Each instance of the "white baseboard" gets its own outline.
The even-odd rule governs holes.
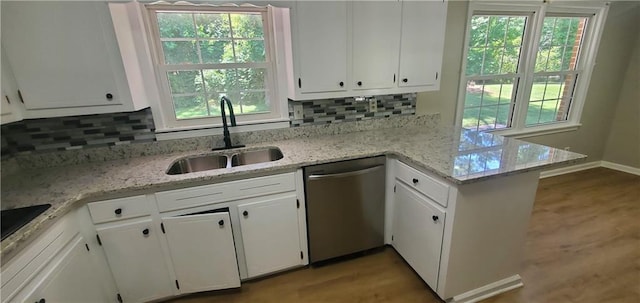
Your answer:
[[[640,168],[637,168],[625,165],[615,163],[607,161],[601,161],[601,166],[607,168],[616,170],[636,175],[640,176]]]
[[[498,281],[476,289],[467,292],[456,296],[446,301],[448,303],[473,303],[478,302],[487,298],[492,297],[510,290],[521,287],[524,285],[519,275],[515,275],[499,281]]]
[[[544,171],[540,173],[540,179],[544,178],[556,176],[564,174],[571,173],[593,168],[603,167],[624,172],[640,176],[640,168],[633,167],[619,164],[607,161],[592,161],[594,162],[589,162],[571,166],[563,167],[556,169]]]
[[[556,176],[580,171],[600,167],[601,165],[601,161],[595,161],[559,168],[540,172],[540,179],[544,178]]]

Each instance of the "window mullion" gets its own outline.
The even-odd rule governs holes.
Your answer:
[[[534,76],[535,62],[537,55],[538,44],[540,40],[542,32],[542,26],[544,19],[545,7],[538,9],[530,16],[525,28],[525,34],[523,38],[523,44],[518,72],[522,75],[518,83],[515,99],[514,112],[512,120],[512,129],[516,130],[520,130],[524,129],[528,107],[528,101],[530,98],[532,87],[535,78]]]
[[[199,38],[197,34],[197,26],[195,18],[195,14],[191,14],[194,28],[195,38],[196,48],[198,56],[199,61],[200,63],[204,62],[202,58],[202,54],[200,46],[200,42]]]

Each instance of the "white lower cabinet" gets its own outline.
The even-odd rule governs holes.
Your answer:
[[[216,213],[162,218],[175,275],[179,285],[181,293],[189,293],[201,291],[240,287],[240,281],[229,212]]]
[[[84,239],[81,237],[76,237],[61,254],[61,256],[53,260],[51,269],[35,279],[35,285],[30,285],[25,288],[31,291],[25,298],[24,302],[113,302],[117,299],[115,293],[106,293],[103,287],[102,277],[93,265],[89,251],[86,248]]]
[[[0,293],[3,302],[147,302],[187,293],[240,287],[240,280],[261,276],[308,264],[302,170],[294,172],[108,200],[93,202],[68,214],[32,244],[2,267],[2,288]]]
[[[0,276],[2,284],[1,293],[1,302],[117,302],[117,293],[106,263],[98,245],[82,234],[82,221],[89,220],[88,213],[79,208],[66,214],[57,222],[48,228],[17,255],[4,262]]]
[[[436,207],[434,202],[425,196],[410,188],[400,181],[396,181],[395,185],[393,231],[392,244],[395,249],[429,286],[437,290],[438,275],[445,221],[445,212]]]
[[[123,302],[145,302],[182,294],[240,287],[241,280],[259,276],[306,264],[306,224],[301,170],[295,172],[166,191],[149,194],[89,203],[88,207],[93,223]]]
[[[159,236],[161,232],[159,228],[155,228],[150,217],[97,228],[97,231],[121,297],[124,302],[143,302],[173,295],[174,284],[170,277],[169,270],[166,265]]]
[[[396,250],[440,298],[450,303],[465,302],[476,302],[485,298],[523,285],[518,273],[521,269],[523,249],[539,176],[538,172],[530,172],[463,184],[450,184],[441,177],[415,169],[397,160],[387,162],[392,174],[389,178],[390,199],[387,210],[394,213],[386,218],[392,221],[388,227],[387,238]]]
[[[249,278],[258,276],[303,264],[304,256],[299,237],[299,221],[297,196],[293,192],[292,194],[276,197],[266,197],[260,201],[238,205],[238,210],[246,263]]]

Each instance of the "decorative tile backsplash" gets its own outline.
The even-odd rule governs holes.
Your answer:
[[[356,101],[353,97],[336,99],[327,99],[304,101],[289,101],[289,117],[291,126],[320,125],[343,122],[357,121],[395,116],[407,115],[411,115],[415,114],[416,100],[416,93],[410,93],[408,94],[387,95],[375,96],[377,103],[377,109],[374,113],[369,110],[369,101]],[[300,103],[303,107],[303,119],[294,119],[294,113],[293,106]]]
[[[136,112],[104,114],[24,120],[1,126],[2,160],[17,153],[24,154],[34,152],[43,152],[73,150],[97,147],[103,147],[135,143],[156,141],[155,128],[151,110],[147,108]],[[342,122],[361,121],[379,118],[402,116],[415,114],[416,94],[405,94],[376,96],[377,104],[377,112],[370,112],[368,100],[356,102],[354,98],[328,99],[297,102],[289,101],[289,111],[290,123],[291,127],[314,125],[318,126]],[[293,119],[293,104],[301,104],[303,108],[303,119]]]
[[[133,142],[144,142],[155,141],[155,128],[150,108],[135,112],[91,115],[24,120],[1,126],[2,144],[2,152],[3,158],[7,155],[19,152],[38,151],[53,151],[70,150],[91,147],[99,147],[126,144]]]
[[[162,155],[189,151],[195,153],[203,153],[211,150],[212,142],[218,142],[222,141],[222,134],[209,136],[177,139],[93,148],[67,150],[63,152],[56,152],[40,153],[26,152],[15,154],[12,158],[2,161],[2,174],[8,169],[15,168],[6,173],[10,174],[18,169],[33,169],[81,164],[156,155]],[[337,123],[252,131],[231,134],[233,144],[245,144],[250,145],[268,142],[268,144],[283,140],[307,138],[328,135],[335,135],[354,132],[395,128],[416,127],[437,130],[440,122],[440,114],[418,115],[395,116],[385,119],[374,119],[341,123]]]

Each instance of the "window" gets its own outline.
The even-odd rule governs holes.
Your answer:
[[[471,3],[465,51],[464,73],[461,80],[460,97],[457,120],[463,128],[482,131],[500,131],[505,134],[515,134],[553,130],[578,125],[601,30],[607,10],[606,6],[590,7],[562,7],[544,4],[512,6],[501,4]]]
[[[239,124],[282,120],[283,102],[279,100],[275,81],[277,71],[274,56],[274,41],[271,26],[270,8],[250,7],[219,7],[211,6],[149,5],[149,26],[153,42],[154,60],[157,80],[162,92],[160,105],[167,128],[209,126],[221,124],[220,99],[224,96],[230,99]]]

